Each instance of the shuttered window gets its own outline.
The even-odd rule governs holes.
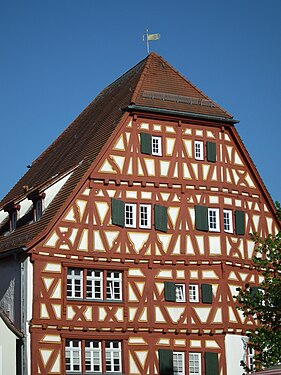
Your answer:
[[[205,352],[205,374],[208,375],[219,375],[219,368],[218,357],[218,353],[209,352]]]
[[[163,232],[167,232],[167,207],[162,206],[158,205],[155,205],[154,208],[154,213],[155,219],[154,217],[155,225],[155,229]]]
[[[125,223],[125,204],[123,201],[116,199],[112,198],[111,202],[112,216],[112,224],[113,224],[124,227]]]
[[[150,134],[144,133],[140,133],[140,137],[141,153],[147,154],[151,155],[152,153],[152,136]]]
[[[200,206],[199,205],[195,206],[195,225],[197,230],[208,231],[208,208],[204,206]]]
[[[162,375],[172,375],[173,373],[173,351],[165,349],[160,349],[158,350],[159,362],[159,374]]]
[[[244,235],[245,233],[245,212],[243,211],[236,210],[235,213],[235,224],[236,234],[239,235]]]
[[[202,302],[205,303],[211,304],[212,302],[212,285],[208,284],[202,284],[201,286],[202,298]]]
[[[216,162],[216,143],[208,141],[206,143],[206,150],[207,160],[211,162]]]
[[[259,290],[259,288],[255,286],[251,286],[250,289],[250,296],[252,300],[254,299]]]
[[[164,285],[164,297],[165,301],[171,301],[175,302],[176,300],[176,284],[172,282],[165,282]]]

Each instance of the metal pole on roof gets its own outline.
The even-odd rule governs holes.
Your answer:
[[[146,40],[147,50],[147,54],[149,54],[149,46],[148,33],[148,29],[147,27],[146,34]]]

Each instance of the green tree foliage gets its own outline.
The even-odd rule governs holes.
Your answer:
[[[254,329],[248,331],[249,341],[247,345],[255,350],[254,363],[256,369],[266,368],[277,364],[281,362],[281,231],[275,236],[270,235],[263,239],[256,234],[251,236],[256,245],[255,255],[253,259],[254,264],[254,268],[261,272],[263,276],[263,280],[257,289],[246,284],[244,289],[240,288],[237,289],[239,293],[236,298],[240,305],[238,308],[243,311],[244,316],[251,316],[258,321],[258,326]],[[278,220],[281,220],[281,205],[276,201],[277,213]],[[249,371],[245,363],[241,362],[247,374]]]

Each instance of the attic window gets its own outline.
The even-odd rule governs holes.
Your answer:
[[[34,221],[38,221],[42,216],[43,212],[43,207],[44,199],[46,195],[44,192],[39,192],[38,190],[28,195],[28,199],[31,200],[32,200],[33,204],[34,217]]]
[[[16,229],[17,225],[18,216],[18,212],[20,209],[20,205],[18,204],[14,204],[13,202],[9,204],[4,208],[5,213],[6,212],[8,212],[9,216],[10,232],[14,231]]]

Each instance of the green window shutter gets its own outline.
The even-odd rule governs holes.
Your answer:
[[[245,212],[243,211],[236,210],[235,213],[235,220],[236,234],[239,235],[244,235],[245,233]]]
[[[254,299],[259,290],[259,288],[255,286],[251,286],[250,289],[250,296],[251,300],[255,300]]]
[[[206,143],[206,150],[207,160],[211,162],[216,162],[216,143],[208,141]]]
[[[125,223],[125,204],[123,201],[112,198],[111,202],[112,220],[112,224],[113,224],[124,227]]]
[[[219,368],[218,357],[218,353],[209,352],[205,352],[205,374],[208,375],[219,375]]]
[[[140,133],[140,139],[141,149],[141,153],[147,154],[151,155],[152,153],[152,136],[150,134],[144,133]]]
[[[173,375],[173,351],[165,349],[160,349],[158,350],[159,362],[159,374],[162,375]]]
[[[202,284],[201,287],[202,297],[202,301],[203,303],[207,303],[211,304],[212,302],[212,285],[208,284]]]
[[[198,205],[196,206],[195,207],[195,226],[197,230],[206,231],[208,231],[208,208],[204,206],[200,206]]]
[[[163,232],[167,232],[167,207],[158,205],[155,205],[154,208],[154,217],[155,229]]]
[[[175,283],[171,282],[165,282],[164,285],[164,297],[165,301],[171,301],[175,302],[176,300],[176,287]]]

